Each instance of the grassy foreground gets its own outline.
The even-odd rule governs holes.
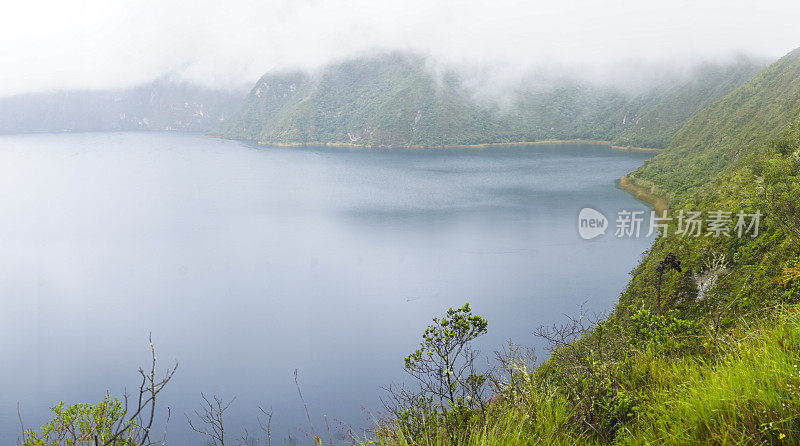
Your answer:
[[[800,437],[800,310],[796,307],[785,307],[775,312],[772,318],[762,321],[760,326],[743,331],[727,353],[712,361],[690,358],[675,361],[660,357],[654,349],[646,349],[631,358],[631,369],[624,387],[635,394],[640,402],[634,418],[616,438],[616,444],[796,444]],[[486,419],[465,427],[454,438],[442,429],[414,439],[407,438],[401,430],[395,430],[362,444],[401,445],[487,445],[551,444],[580,445],[605,443],[590,435],[581,435],[572,429],[577,413],[569,401],[532,383],[528,388],[519,389],[519,397],[513,401],[502,400],[492,404]]]

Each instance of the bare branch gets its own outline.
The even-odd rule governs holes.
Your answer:
[[[201,393],[203,404],[200,411],[195,411],[195,414],[201,424],[196,425],[188,415],[185,415],[189,426],[192,430],[209,438],[213,445],[218,446],[225,446],[225,431],[223,418],[224,414],[236,399],[235,397],[226,403],[218,396],[214,394],[210,400],[205,394]]]

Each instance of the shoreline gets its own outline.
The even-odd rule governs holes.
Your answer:
[[[336,142],[312,142],[306,143],[292,142],[288,143],[284,142],[268,142],[243,139],[235,139],[242,141],[256,142],[258,145],[280,147],[343,147],[368,149],[391,148],[432,149],[456,149],[460,148],[469,149],[475,149],[495,147],[527,146],[569,144],[580,145],[592,145],[605,146],[614,150],[640,152],[651,152],[655,153],[663,151],[665,149],[614,145],[611,141],[597,140],[574,139],[562,140],[548,140],[471,144],[420,145],[400,145],[396,146],[388,145],[368,145],[352,143]],[[207,137],[223,139],[233,139],[214,135],[206,135]]]
[[[652,189],[635,183],[636,180],[627,175],[619,179],[619,187],[632,195],[638,200],[651,206],[658,215],[664,215],[664,212],[668,210],[669,204],[666,199],[653,193]]]
[[[327,142],[329,143],[278,143],[266,142],[243,139],[237,139],[241,141],[255,142],[259,145],[290,148],[307,147],[341,147],[371,149],[389,148],[420,149],[478,149],[496,147],[551,145],[565,144],[605,146],[613,150],[636,152],[642,152],[657,153],[666,149],[614,145],[611,141],[578,139],[562,140],[549,140],[495,143],[456,145],[426,146],[419,145],[401,146],[371,146],[360,144]],[[618,186],[623,190],[631,194],[638,200],[652,207],[661,216],[670,207],[667,200],[653,193],[652,189],[638,184],[627,174],[618,180]],[[207,137],[223,139],[232,139],[214,135],[204,135]]]

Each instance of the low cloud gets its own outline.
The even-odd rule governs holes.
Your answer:
[[[463,67],[483,67],[495,82],[518,79],[534,70],[555,70],[597,80],[619,79],[636,66],[644,72],[666,67],[678,71],[702,61],[722,61],[743,54],[775,58],[800,45],[795,26],[800,20],[800,6],[794,1],[726,1],[620,2],[579,0],[542,2],[509,0],[478,1],[376,0],[193,1],[159,0],[87,0],[71,2],[32,0],[5,5],[0,21],[0,95],[63,89],[102,89],[123,87],[169,76],[212,87],[237,88],[251,84],[265,71],[315,67],[371,50],[414,51],[428,56],[439,64]]]

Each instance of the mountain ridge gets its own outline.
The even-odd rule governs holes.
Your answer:
[[[266,74],[254,85],[238,112],[209,133],[214,136],[280,145],[343,144],[362,146],[438,147],[578,139],[609,141],[612,145],[665,148],[674,134],[692,115],[720,98],[760,71],[761,64],[743,58],[726,65],[706,64],[696,68],[687,79],[672,79],[635,96],[610,87],[599,87],[569,79],[550,81],[546,88],[520,88],[509,106],[476,100],[475,94],[463,85],[463,79],[455,71],[445,71],[436,75],[426,68],[425,58],[398,52],[344,61],[325,67],[313,75],[300,72]]]
[[[108,90],[72,90],[25,94],[0,98],[0,134],[50,132],[117,131],[145,130],[150,131],[183,131],[206,132],[225,119],[238,108],[246,92],[233,90],[217,90],[163,79],[127,88]]]
[[[708,182],[715,176],[727,170],[743,156],[755,154],[762,146],[777,138],[800,118],[800,47],[784,56],[738,88],[693,116],[676,134],[668,148],[661,154],[649,161],[630,175],[638,182],[659,191],[663,195],[678,199],[687,192]]]

